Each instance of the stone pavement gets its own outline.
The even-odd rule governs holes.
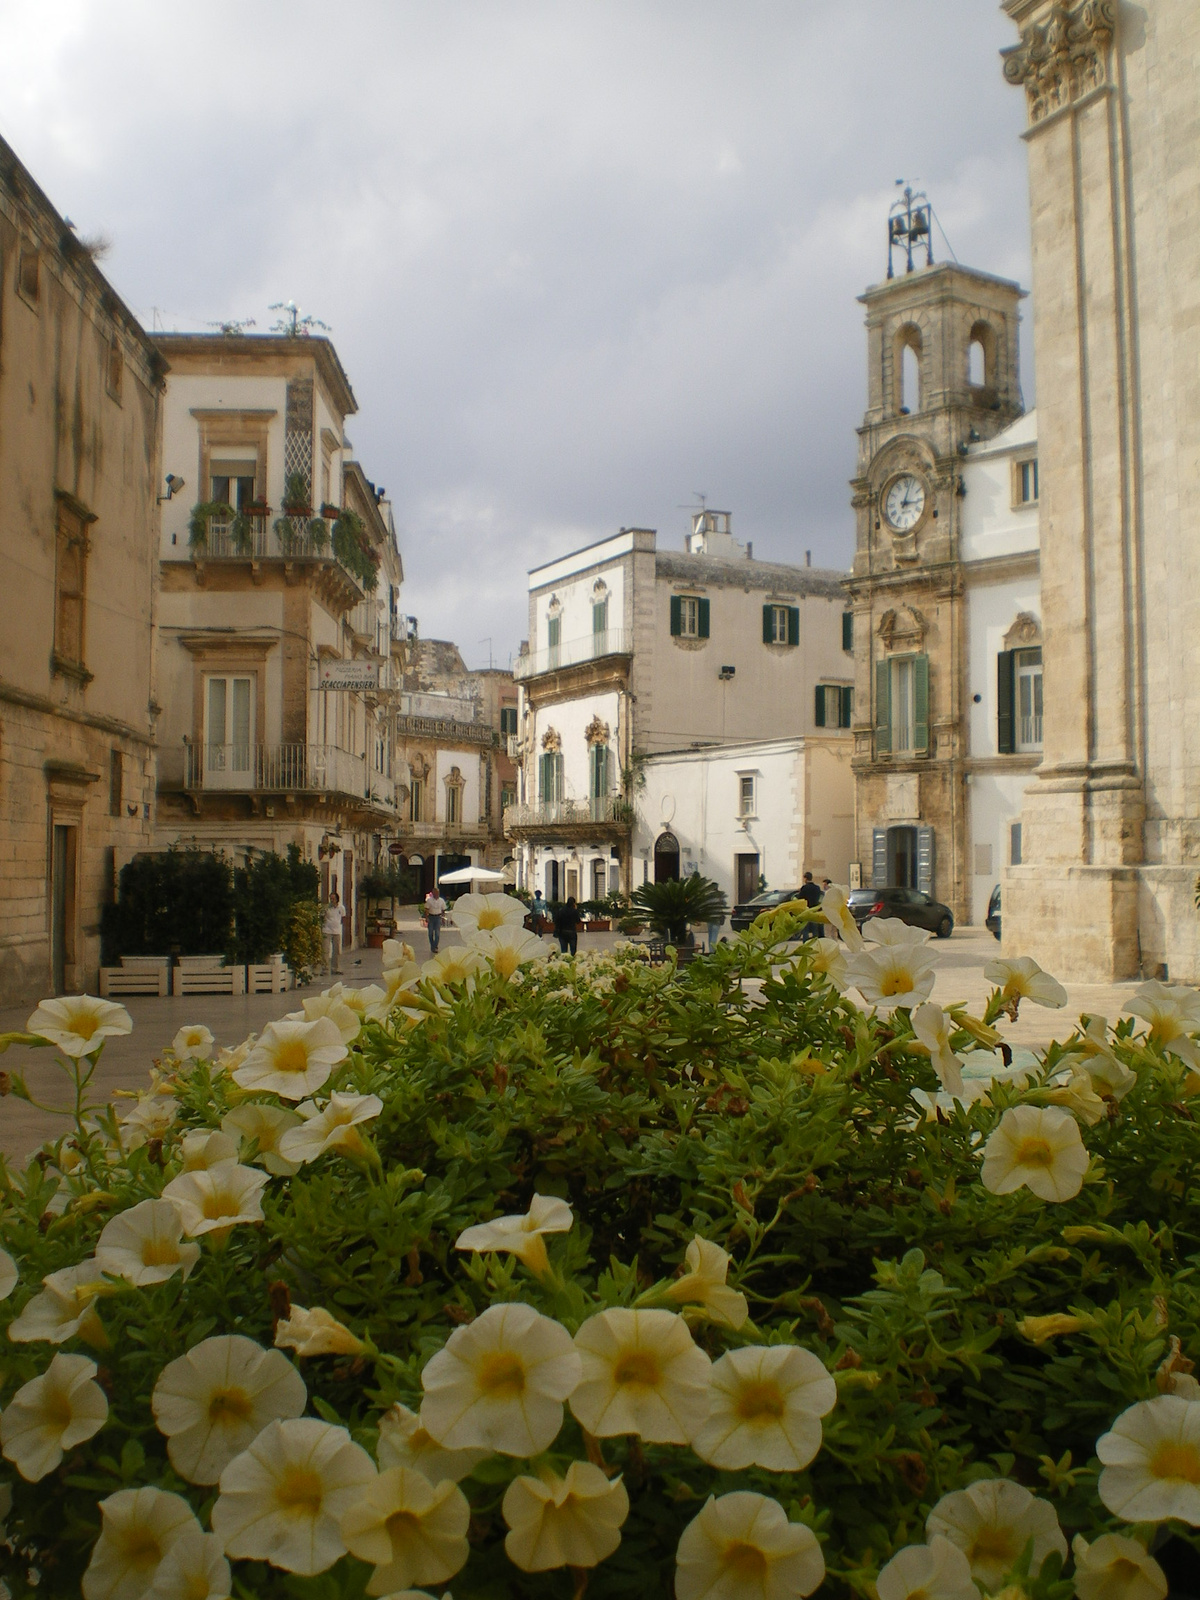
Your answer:
[[[125,1002],[135,1024],[132,1035],[108,1040],[94,1080],[95,1097],[110,1098],[115,1090],[136,1090],[146,1086],[151,1062],[184,1024],[207,1024],[221,1045],[235,1045],[270,1021],[299,1008],[305,995],[318,993],[330,980],[321,978],[306,988],[285,994],[229,997],[131,998]],[[1082,1012],[1099,1012],[1113,1022],[1138,987],[1136,983],[1109,985],[1068,985],[1069,1004],[1063,1012],[1024,1005],[1017,1024],[1001,1023],[1003,1035],[1013,1043],[1037,1047],[1069,1034],[1074,1019]],[[943,1004],[962,1000],[978,1015],[990,989],[983,977],[983,967],[1000,949],[985,929],[961,928],[947,941],[930,941],[939,965],[933,998]],[[9,1096],[0,1101],[0,1154],[21,1162],[46,1139],[55,1137],[67,1127],[66,1121]],[[0,1068],[24,1073],[30,1089],[38,1099],[53,1105],[69,1105],[70,1088],[51,1051],[14,1046],[0,1058]],[[343,982],[358,987],[379,979],[383,960],[378,950],[358,950],[342,956]],[[0,1011],[0,1031],[23,1031],[32,1007]],[[416,922],[399,930],[423,960],[429,954],[424,932]],[[586,935],[580,945],[589,951],[613,946],[619,935]],[[450,928],[442,935],[445,947],[462,941]]]

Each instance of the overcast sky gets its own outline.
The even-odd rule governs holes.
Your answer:
[[[384,0],[240,0],[0,0],[0,127],[60,210],[113,242],[103,270],[148,326],[196,329],[223,318],[273,319],[268,303],[291,298],[328,323],[360,404],[347,429],[366,472],[393,497],[407,576],[403,601],[426,635],[457,639],[469,664],[506,664],[526,630],[526,569],[625,525],[656,526],[661,546],[680,547],[694,492],[732,513],[735,533],[769,559],[848,565],[854,533],[847,492],[866,387],[860,290],[885,275],[887,211],[900,176],[925,187],[960,261],[1029,282],[1022,96],[1003,83],[997,51],[1016,37],[995,0]],[[1027,311],[1023,357],[1026,398],[1033,399]]]

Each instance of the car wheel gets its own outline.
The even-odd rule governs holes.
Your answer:
[[[936,932],[938,938],[949,938],[953,930],[953,919],[948,915],[942,919],[937,928]]]

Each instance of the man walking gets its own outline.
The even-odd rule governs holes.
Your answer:
[[[424,898],[429,943],[431,955],[437,955],[439,948],[442,923],[448,904],[443,900],[435,885]]]
[[[798,896],[811,908],[819,907],[823,894],[813,880],[813,874],[807,870],[803,875],[803,882]],[[804,926],[800,936],[805,941],[819,937],[822,925],[817,923],[809,923]]]
[[[581,920],[575,897],[571,895],[564,905],[559,906],[554,915],[554,928],[562,953],[569,953],[573,956],[577,953],[578,929]]]
[[[330,895],[324,914],[322,926],[326,971],[328,975],[340,975],[340,960],[343,920],[339,894],[334,890]]]

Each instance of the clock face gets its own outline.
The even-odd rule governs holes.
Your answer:
[[[912,474],[903,474],[895,479],[887,490],[884,503],[884,513],[891,528],[898,533],[906,533],[912,530],[921,519],[925,506],[926,491],[921,480]]]

